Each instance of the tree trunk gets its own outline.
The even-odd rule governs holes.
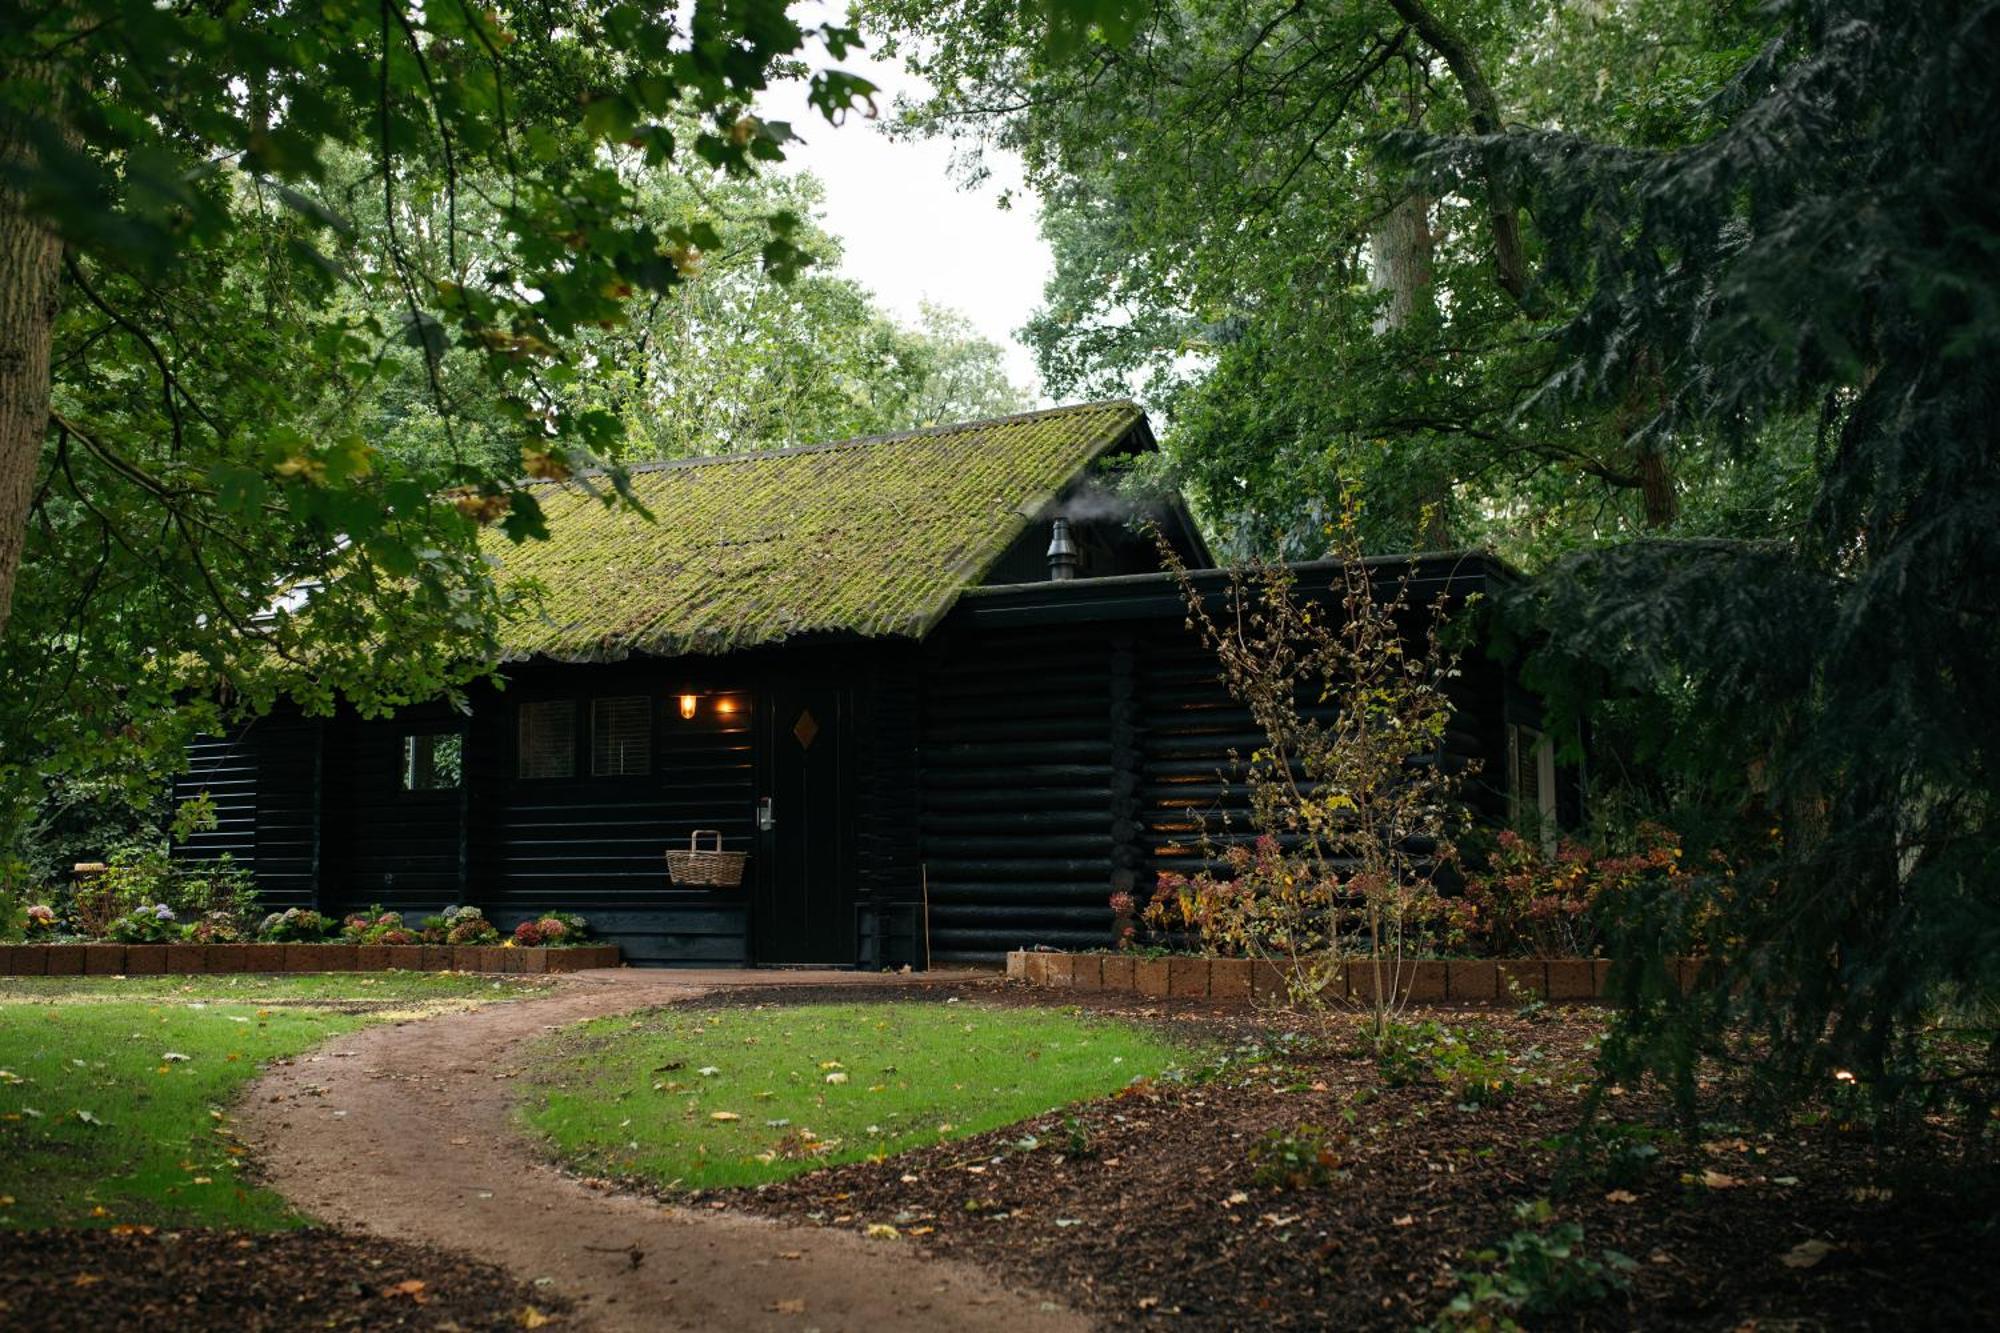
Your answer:
[[[25,545],[32,493],[49,418],[52,335],[58,307],[62,244],[51,229],[25,212],[20,196],[0,188],[0,637],[4,637]],[[17,127],[0,123],[0,161],[15,164],[31,153]]]
[[[1387,299],[1373,326],[1376,333],[1402,330],[1435,314],[1433,263],[1434,239],[1429,220],[1430,197],[1412,193],[1394,204],[1370,235],[1370,285],[1373,290],[1387,293]]]

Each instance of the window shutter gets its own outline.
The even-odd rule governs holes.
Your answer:
[[[594,700],[592,707],[592,772],[594,776],[625,776],[644,775],[651,773],[652,708],[649,696],[629,696]]]
[[[569,700],[522,703],[519,713],[518,775],[523,778],[566,778],[574,775],[575,753],[575,703]]]

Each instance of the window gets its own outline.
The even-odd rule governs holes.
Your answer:
[[[1517,828],[1538,830],[1544,845],[1552,851],[1557,829],[1557,802],[1554,747],[1551,739],[1538,730],[1510,724],[1507,730],[1510,779],[1508,792],[1511,819]]]
[[[408,792],[451,790],[461,786],[463,774],[463,736],[457,733],[407,734],[403,739],[401,762],[401,790]]]
[[[592,706],[592,775],[597,776],[648,775],[651,771],[651,702],[646,695],[593,700]]]
[[[518,775],[525,779],[573,777],[575,770],[575,703],[569,700],[523,703],[519,709]]]

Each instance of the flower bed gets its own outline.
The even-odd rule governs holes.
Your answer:
[[[1054,989],[1125,992],[1151,997],[1175,997],[1283,1003],[1289,998],[1284,976],[1275,964],[1244,959],[1032,951],[1015,951],[1007,956],[1007,976]],[[1530,998],[1562,1002],[1592,1002],[1607,997],[1614,963],[1600,959],[1528,959],[1520,960],[1405,960],[1395,972],[1409,1000],[1421,1002],[1496,1003]],[[1344,999],[1369,1000],[1376,985],[1390,983],[1393,969],[1386,963],[1379,970],[1365,959],[1346,966],[1338,979]],[[1685,959],[1674,963],[1677,984],[1684,990],[1693,988],[1701,967],[1701,960]]]
[[[135,944],[93,942],[69,944],[0,944],[0,975],[116,975],[417,970],[543,974],[619,966],[619,947],[601,944],[553,948],[535,947],[427,945],[360,945],[339,943]]]

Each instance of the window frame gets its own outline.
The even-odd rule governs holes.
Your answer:
[[[514,729],[514,780],[532,782],[574,780],[578,774],[578,749],[580,741],[578,724],[579,700],[573,696],[522,700],[516,705],[516,721]],[[527,733],[531,711],[546,710],[552,717],[556,708],[567,709],[568,741],[565,772],[527,772],[527,764],[530,751],[527,742]]]
[[[459,793],[465,789],[466,731],[460,727],[433,727],[429,728],[414,728],[401,731],[397,754],[398,770],[396,778],[396,790],[400,796],[436,796]],[[413,744],[420,740],[434,741],[440,738],[450,738],[458,742],[457,777],[450,785],[410,786],[412,776]],[[435,756],[432,757],[432,772],[436,771]]]
[[[631,693],[594,696],[589,700],[588,731],[588,776],[593,779],[617,779],[650,777],[655,773],[659,743],[658,729],[659,709],[657,697],[642,690]],[[606,705],[624,705],[638,704],[637,712],[642,719],[644,751],[644,765],[637,769],[619,768],[615,770],[601,769],[599,765],[598,721],[600,709]]]

